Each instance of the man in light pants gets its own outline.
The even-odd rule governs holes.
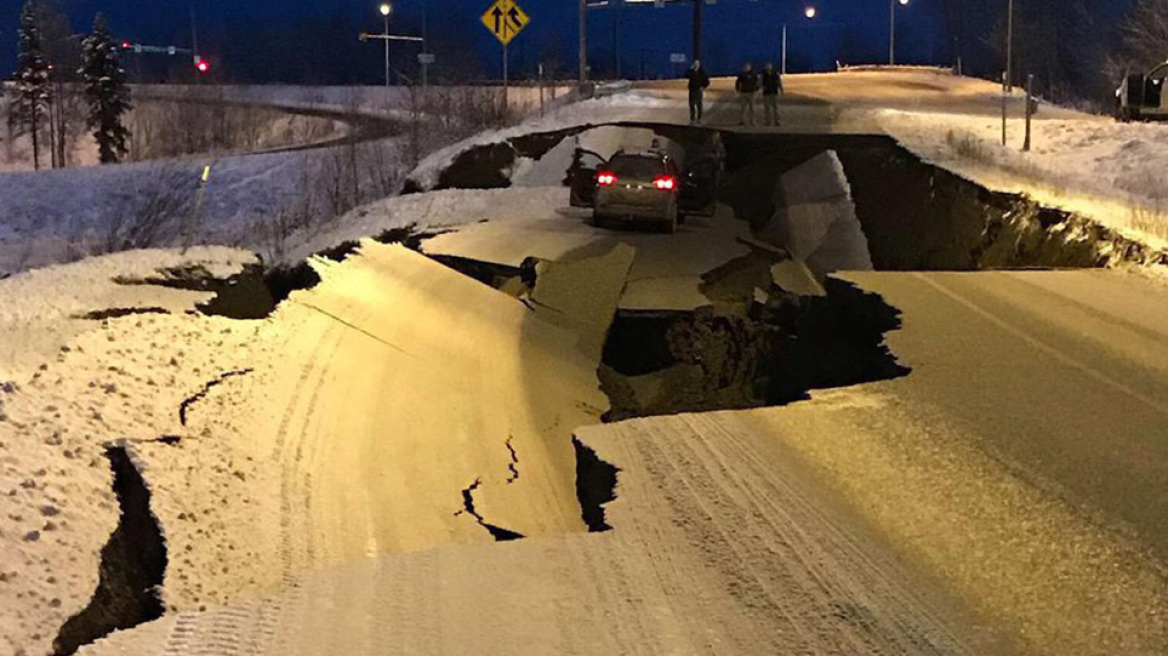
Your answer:
[[[752,66],[749,62],[744,65],[741,73],[737,78],[734,89],[738,92],[741,109],[741,125],[755,125],[754,104],[754,98],[759,86],[759,80],[757,75],[753,70]]]

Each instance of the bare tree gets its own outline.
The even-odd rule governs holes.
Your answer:
[[[1120,26],[1120,46],[1110,59],[1109,67],[1114,75],[1120,75],[1124,72],[1149,69],[1154,65],[1168,60],[1168,0],[1136,0],[1129,9]]]
[[[103,225],[95,226],[96,232],[88,250],[94,255],[173,244],[189,227],[188,222],[193,211],[198,185],[198,176],[181,163],[173,162],[155,166],[141,176],[137,187],[123,194]]]

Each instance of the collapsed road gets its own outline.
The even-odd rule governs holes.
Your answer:
[[[262,319],[182,314],[212,292],[160,288],[168,303],[110,295],[120,306],[172,309],[93,320],[33,381],[5,397],[4,413],[48,453],[54,447],[44,404],[82,414],[97,398],[114,397],[85,431],[117,432],[151,490],[149,506],[166,541],[165,616],[81,646],[81,654],[564,653],[1160,654],[1168,640],[1168,526],[1162,491],[1168,483],[1168,318],[1163,284],[1115,265],[1155,264],[1163,256],[1074,217],[1036,210],[931,169],[883,140],[794,140],[784,157],[779,136],[752,146],[727,135],[727,179],[714,217],[689,220],[675,236],[599,229],[567,204],[566,188],[531,183],[561,177],[571,151],[552,138],[523,164],[476,175],[505,179],[492,190],[460,191],[453,172],[435,199],[488,198],[503,216],[467,216],[441,234],[406,245],[367,240],[337,256],[310,259],[314,275]],[[903,189],[930,187],[897,223],[878,199],[881,170]],[[65,619],[87,607],[90,598],[56,597]],[[107,485],[105,469],[77,464],[85,485]],[[588,142],[641,124],[560,137]],[[98,567],[66,583],[91,592]],[[147,433],[182,436],[177,444],[146,441]],[[104,308],[72,307],[78,317]]]

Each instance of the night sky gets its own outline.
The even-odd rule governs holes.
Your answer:
[[[376,83],[381,75],[381,46],[357,43],[355,33],[360,30],[381,31],[381,20],[373,0],[235,0],[229,1],[195,0],[202,51],[216,60],[223,81],[321,83]],[[880,62],[887,59],[889,4],[884,0],[820,0],[813,30],[802,16],[803,0],[722,0],[706,9],[705,61],[715,73],[729,73],[747,59],[757,64],[778,59],[782,22],[801,26],[790,33],[790,69],[795,70],[830,70],[838,58],[846,63]],[[440,59],[436,77],[489,78],[500,76],[500,49],[477,19],[491,0],[397,0],[394,31],[420,34],[422,9],[425,5],[432,49]],[[1006,0],[913,0],[909,7],[898,10],[898,59],[905,63],[952,64],[960,47],[969,68],[993,69],[995,62],[982,37],[991,25],[967,25],[964,45],[953,25],[953,6],[971,2],[983,16],[1001,15],[993,6]],[[189,46],[191,0],[58,0],[78,31],[88,30],[95,12],[104,10],[117,37],[151,44]],[[658,9],[649,4],[621,9],[621,59],[624,76],[638,77],[643,63],[648,77],[670,74],[669,52],[689,52],[692,7],[687,3]],[[537,60],[556,61],[566,77],[576,69],[576,0],[520,0],[534,22],[512,43],[511,64],[518,77],[533,71]],[[613,74],[613,9],[590,11],[590,61],[598,77]],[[15,65],[16,32],[21,0],[0,0],[0,73],[6,77]],[[394,45],[395,64],[410,76],[417,48],[409,44]],[[166,62],[148,61],[139,75],[164,79]],[[1092,0],[1099,5],[1123,6],[1126,0]]]

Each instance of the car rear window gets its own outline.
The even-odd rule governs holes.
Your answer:
[[[637,179],[651,179],[666,172],[665,167],[661,160],[647,156],[617,156],[612,159],[609,168],[619,177],[629,177]]]

